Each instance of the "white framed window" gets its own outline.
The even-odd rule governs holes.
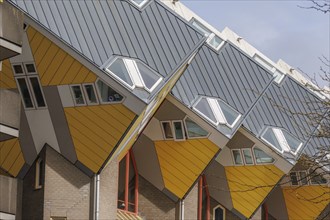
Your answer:
[[[24,63],[24,67],[26,74],[37,74],[36,68],[34,64],[35,63]]]
[[[29,88],[28,83],[25,76],[21,77],[15,77],[15,79],[17,83],[19,91],[21,95],[21,96],[24,106],[25,109],[34,109],[34,104],[32,98],[31,92]]]
[[[226,212],[225,208],[220,205],[217,205],[217,206],[213,208],[213,220],[225,220]]]
[[[253,57],[256,61],[272,73],[273,73],[273,77],[275,77],[274,81],[279,84],[282,80],[283,79],[285,74],[279,70],[277,69],[271,64],[263,58],[257,54],[256,53]]]
[[[208,132],[195,122],[192,120],[187,116],[184,118],[184,122],[186,130],[187,136],[189,139],[198,138],[207,137],[209,134],[209,132]]]
[[[185,135],[183,124],[181,120],[176,120],[172,121],[172,122],[174,134],[174,139],[177,141],[185,140]]]
[[[121,103],[124,99],[124,97],[119,93],[113,89],[108,85],[100,79],[98,79],[96,83],[97,88],[97,92],[99,96],[100,100],[100,102],[105,104],[112,103]]]
[[[235,165],[244,165],[244,164],[241,153],[240,149],[232,149],[232,155],[233,161]]]
[[[92,83],[87,83],[82,85],[85,95],[87,104],[90,105],[97,105],[99,103],[98,100],[95,90],[94,84]]]
[[[44,179],[44,164],[43,159],[39,158],[38,158],[36,162],[35,173],[35,189],[39,189],[42,188]]]
[[[291,185],[294,186],[298,186],[299,184],[297,172],[290,172]]]
[[[86,104],[83,92],[80,84],[76,84],[74,85],[70,85],[71,89],[71,94],[72,94],[75,105],[76,106],[82,106],[86,105]]]
[[[217,125],[222,124],[228,126],[229,128],[233,128],[234,126],[240,118],[241,116],[239,113],[227,104],[221,100],[216,98],[204,97],[199,98],[193,107],[197,112],[203,116],[208,120],[217,126]]]
[[[25,75],[24,68],[23,70],[23,65],[20,63],[14,63],[16,64],[12,64],[12,68],[14,73],[14,75],[18,76],[21,75]]]
[[[172,126],[171,121],[161,121],[161,126],[163,134],[165,140],[170,140],[174,138]]]
[[[210,46],[216,50],[220,50],[219,49],[223,43],[224,42],[221,38],[216,35],[202,24],[202,23],[198,21],[194,18],[192,18],[191,23],[196,29],[203,33],[205,37],[208,37],[207,41],[206,41]]]
[[[263,151],[259,148],[255,146],[253,148],[253,153],[255,160],[256,164],[273,164],[275,161],[275,159],[270,156]]]
[[[32,76],[28,76],[27,78],[29,79],[29,84],[31,88],[33,97],[34,97],[35,102],[38,108],[44,108],[46,107],[46,103],[44,97],[43,91],[40,85],[39,77],[36,75]]]
[[[241,150],[244,160],[244,164],[247,165],[254,165],[254,161],[251,149],[249,148],[245,148],[241,149]]]
[[[145,64],[140,61],[121,57],[117,57],[105,70],[112,75],[120,81],[125,85],[131,89],[134,89],[135,87],[142,88],[148,92],[152,92],[162,80],[163,78]]]
[[[301,141],[288,132],[282,129],[273,127],[267,127],[261,136],[262,139],[269,144],[278,151],[282,153],[286,152],[291,154],[296,155],[302,146],[303,144]]]
[[[144,6],[149,0],[130,0],[133,4],[140,8]]]
[[[299,177],[300,185],[308,185],[308,176],[306,171],[298,171]]]

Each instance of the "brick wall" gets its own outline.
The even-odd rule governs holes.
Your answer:
[[[80,220],[89,219],[90,205],[90,185],[91,179],[62,156],[50,147],[46,147],[46,157],[44,197],[44,219],[49,220],[51,216],[60,216],[66,217],[69,219],[78,219]]]
[[[101,172],[100,177],[100,189],[99,205],[100,203],[99,212],[99,219],[101,220],[105,220],[116,219],[117,204],[118,188],[118,163],[116,159],[115,159],[110,162],[110,164]]]
[[[147,181],[143,177],[139,176],[139,215],[145,219],[158,219],[167,220],[165,219],[171,220],[175,219],[175,206],[176,206],[175,202],[170,199],[163,193]]]

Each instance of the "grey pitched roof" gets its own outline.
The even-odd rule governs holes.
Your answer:
[[[203,37],[203,36],[191,27],[188,23],[177,16],[164,5],[158,1],[152,1],[141,11],[136,7],[127,1],[111,1],[53,0],[31,1],[33,0],[9,0],[16,6],[22,9],[26,14],[39,23],[61,40],[74,49],[90,61],[99,66],[103,65],[112,55],[120,55],[140,59],[163,76],[169,74]]]

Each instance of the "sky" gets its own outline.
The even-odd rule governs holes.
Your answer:
[[[250,0],[181,0],[185,5],[214,27],[221,31],[226,27],[228,27],[242,37],[249,43],[276,63],[280,58],[296,69],[300,69],[312,76],[315,72],[318,76],[321,63],[319,59],[322,55],[330,58],[330,13],[326,14],[309,9],[303,9],[297,6],[311,6],[310,2],[306,1],[270,0],[258,0],[254,1]],[[322,86],[330,84],[318,79],[318,83]]]

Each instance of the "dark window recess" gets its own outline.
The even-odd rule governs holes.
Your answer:
[[[22,95],[24,104],[26,108],[33,108],[33,104],[30,93],[29,92],[27,84],[25,78],[18,78],[17,81],[19,85]]]
[[[22,65],[15,65],[13,66],[14,68],[15,74],[23,74],[24,73],[23,70]]]
[[[97,100],[94,88],[92,85],[84,85],[86,91],[87,97],[87,101],[92,104],[96,104],[97,102]]]
[[[33,90],[36,100],[38,107],[44,107],[46,106],[45,103],[41,89],[39,82],[37,77],[31,77],[30,80]]]
[[[26,65],[26,69],[28,73],[35,73],[36,72],[34,64],[26,64],[25,67]]]
[[[81,104],[85,104],[84,98],[82,93],[81,88],[78,84],[77,86],[72,86],[72,90],[74,95],[75,101],[75,103],[79,105]]]
[[[39,177],[38,181],[38,185],[41,186],[43,185],[43,178],[44,180],[43,173],[44,175],[43,168],[44,170],[43,160],[40,160],[39,163],[39,174],[38,172]]]
[[[224,212],[222,208],[219,207],[215,209],[214,214],[214,219],[217,220],[223,220],[224,218]]]

